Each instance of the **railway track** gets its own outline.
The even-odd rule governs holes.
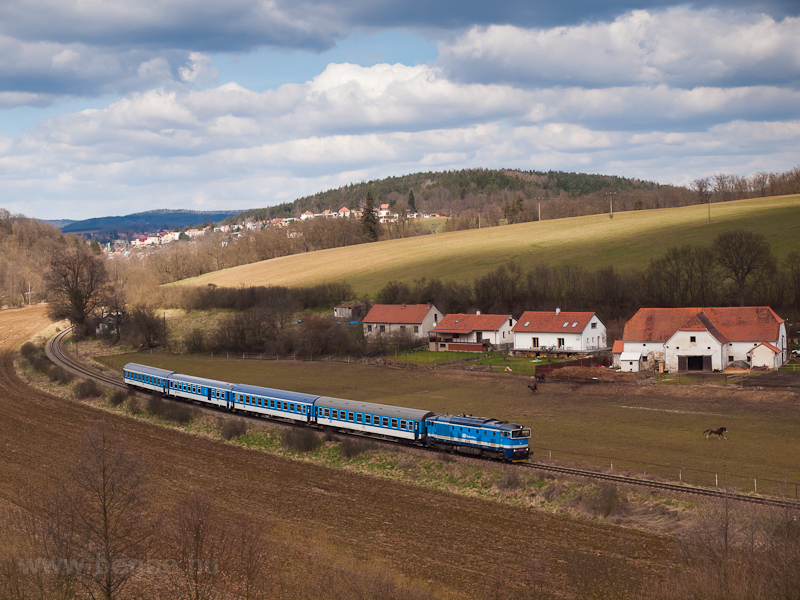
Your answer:
[[[533,462],[521,463],[522,467],[535,469],[540,471],[600,481],[609,481],[623,485],[643,487],[674,493],[688,494],[710,498],[730,500],[765,506],[800,510],[800,502],[755,495],[737,493],[718,489],[698,487],[640,478]],[[62,341],[71,333],[71,327],[59,333],[48,341],[45,348],[48,358],[56,364],[82,377],[88,377],[104,385],[130,391],[121,379],[109,377],[87,368],[73,360],[61,348]],[[286,421],[273,420],[282,425],[290,425]],[[385,443],[396,444],[394,440]],[[378,442],[384,441],[369,437]]]

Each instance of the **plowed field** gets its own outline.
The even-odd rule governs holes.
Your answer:
[[[68,464],[84,430],[105,419],[110,426],[124,432],[130,444],[144,454],[154,489],[154,502],[164,510],[193,485],[206,490],[226,513],[248,512],[257,523],[279,524],[282,531],[307,540],[310,552],[316,538],[360,558],[383,560],[412,579],[433,584],[446,597],[471,597],[486,591],[500,578],[509,589],[519,589],[533,553],[544,555],[551,590],[562,588],[563,557],[576,550],[601,555],[624,549],[635,564],[631,566],[639,580],[660,571],[670,552],[669,538],[423,489],[283,459],[110,414],[32,390],[13,371],[13,347],[48,323],[42,308],[0,312],[0,447],[2,451],[0,474],[0,499],[14,502],[23,483],[31,477],[48,478]],[[319,582],[323,598],[325,582]]]

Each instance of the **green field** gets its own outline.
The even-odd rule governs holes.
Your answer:
[[[752,489],[754,477],[760,479],[759,490],[769,490],[769,480],[800,482],[800,414],[796,409],[796,395],[792,392],[725,388],[712,386],[548,383],[540,386],[540,392],[534,396],[527,388],[529,377],[438,369],[403,369],[339,363],[288,361],[248,361],[138,354],[127,354],[100,359],[117,370],[130,361],[206,377],[324,395],[426,409],[443,413],[464,413],[501,418],[532,427],[534,456],[544,458],[554,449],[556,457],[606,468],[614,458],[614,470],[655,473],[677,480],[682,467],[682,479],[711,486],[717,473],[720,481],[735,482],[742,490]],[[701,434],[702,430],[723,425],[729,429],[728,440],[706,440]]]
[[[736,229],[745,229],[764,234],[776,255],[781,259],[798,247],[797,240],[800,235],[800,196],[786,196],[713,204],[711,208],[712,222],[708,224],[708,207],[704,205],[657,210],[616,213],[612,220],[605,214],[414,237],[288,256],[207,274],[175,285],[214,285],[231,287],[258,285],[306,286],[335,281],[346,281],[353,286],[357,294],[375,293],[391,280],[411,282],[422,277],[466,281],[492,270],[513,258],[526,270],[542,263],[553,265],[575,264],[591,269],[609,266],[622,270],[646,267],[652,258],[662,256],[669,246],[709,244],[721,232]]]

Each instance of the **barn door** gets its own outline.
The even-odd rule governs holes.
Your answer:
[[[711,372],[712,370],[712,358],[710,355],[707,355],[703,356],[703,371],[706,372]]]
[[[686,356],[678,356],[678,370],[679,372],[683,372],[688,370],[688,357]]]

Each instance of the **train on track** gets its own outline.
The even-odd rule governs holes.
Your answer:
[[[531,430],[521,425],[500,420],[469,415],[444,415],[431,411],[364,402],[227,382],[187,375],[134,363],[127,363],[123,370],[123,380],[128,387],[154,393],[160,393],[167,397],[261,417],[279,418],[301,424],[457,452],[500,459],[510,462],[522,462],[528,459]]]

